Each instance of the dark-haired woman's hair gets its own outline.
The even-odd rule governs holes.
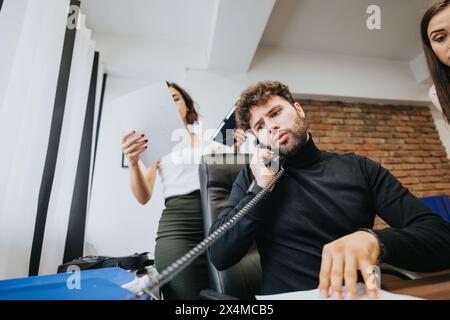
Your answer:
[[[436,88],[437,95],[444,115],[448,123],[450,123],[450,67],[442,63],[434,52],[428,35],[428,27],[431,19],[437,14],[446,8],[450,5],[450,0],[436,0],[429,8],[424,15],[421,22],[421,35],[423,47],[432,80]]]
[[[189,124],[193,124],[198,122],[198,114],[195,108],[195,104],[193,100],[189,94],[182,88],[177,84],[175,83],[166,81],[167,86],[176,89],[182,96],[185,102],[187,108],[186,119],[186,123]]]

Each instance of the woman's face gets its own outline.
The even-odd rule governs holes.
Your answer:
[[[450,66],[450,4],[446,8],[437,14],[431,19],[427,30],[432,49],[440,61],[445,65]]]
[[[172,87],[169,87],[169,89],[171,93],[171,95],[175,102],[178,108],[179,113],[181,118],[184,122],[186,121],[187,107],[183,97],[179,91]]]

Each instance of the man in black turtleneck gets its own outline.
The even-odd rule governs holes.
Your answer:
[[[355,298],[359,271],[367,284],[370,276],[369,271],[379,260],[414,271],[437,271],[450,268],[450,224],[434,213],[409,191],[381,165],[365,157],[352,153],[342,155],[321,151],[315,145],[307,125],[306,116],[285,85],[278,82],[262,82],[248,88],[242,93],[236,109],[237,125],[242,129],[251,130],[262,144],[269,146],[271,150],[257,147],[251,164],[243,168],[233,186],[227,205],[211,228],[211,234],[234,215],[274,178],[274,169],[264,165],[264,158],[270,158],[277,152],[284,157],[284,174],[269,194],[209,249],[210,258],[217,269],[223,270],[235,264],[244,256],[255,239],[260,254],[263,273],[262,292],[268,294],[319,288],[322,295],[327,298],[330,292],[334,298],[342,299],[342,287],[346,288],[346,298]],[[384,230],[371,231],[377,213],[392,227]],[[372,297],[376,295],[376,287],[366,286],[367,294]]]

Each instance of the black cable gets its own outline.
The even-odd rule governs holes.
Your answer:
[[[209,247],[228,231],[232,227],[246,215],[251,208],[255,206],[258,202],[266,196],[284,173],[284,167],[280,165],[280,170],[276,173],[271,181],[267,186],[257,193],[255,197],[251,200],[236,214],[229,220],[212,233],[196,246],[169,266],[156,276],[155,281],[149,276],[150,283],[143,290],[148,296],[155,296],[154,291],[157,288],[161,287],[172,279],[190,264]]]

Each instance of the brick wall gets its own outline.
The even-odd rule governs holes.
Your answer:
[[[314,140],[321,150],[340,153],[353,152],[366,156],[380,163],[402,182],[416,197],[422,197],[438,195],[450,195],[450,162],[436,128],[431,113],[427,107],[356,104],[337,102],[309,101],[299,101],[307,115]]]

